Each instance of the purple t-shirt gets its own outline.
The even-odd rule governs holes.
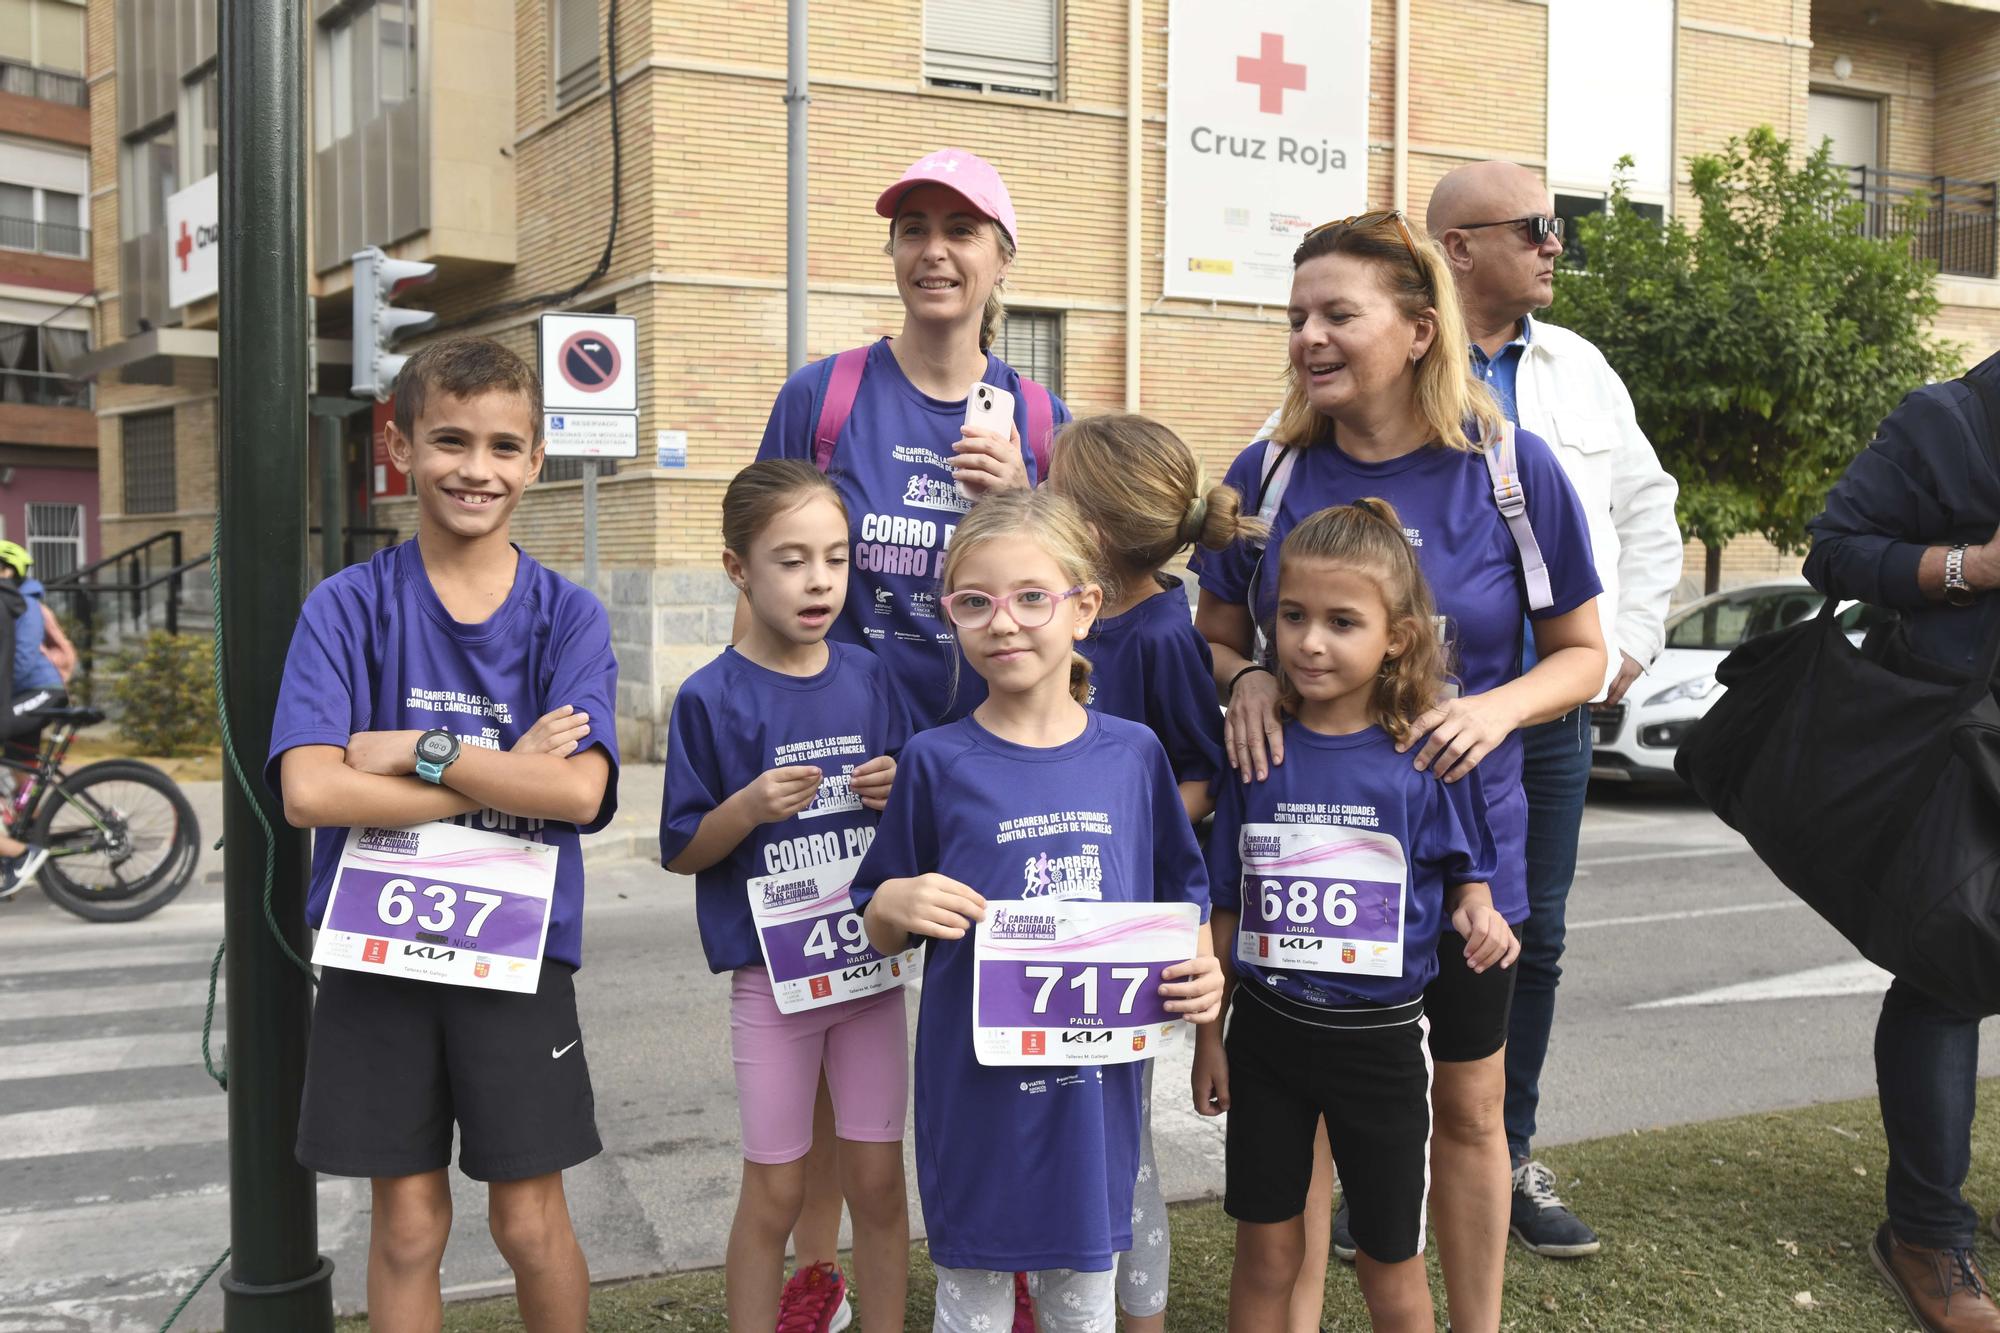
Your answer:
[[[1087,707],[1147,726],[1161,742],[1177,782],[1208,782],[1223,770],[1223,715],[1217,704],[1210,646],[1193,625],[1187,598],[1179,580],[1168,577],[1170,585],[1119,616],[1099,619],[1078,650],[1093,663]]]
[[[885,337],[871,346],[853,407],[838,439],[829,474],[846,502],[851,528],[851,576],[845,607],[830,634],[870,648],[883,658],[908,701],[914,724],[921,729],[967,715],[985,696],[985,682],[961,662],[950,622],[937,602],[942,561],[953,532],[970,506],[948,467],[965,418],[966,400],[942,401],[921,393],[902,371]],[[792,374],[776,397],[757,458],[814,459],[815,432],[829,367],[817,361]],[[1026,408],[1019,375],[996,356],[989,356],[984,381],[1013,394],[1024,465],[1031,483],[1039,480],[1027,442]],[[1054,400],[1054,424],[1069,421],[1068,408]]]
[[[1372,496],[1387,500],[1397,510],[1441,614],[1447,618],[1450,667],[1467,695],[1487,692],[1521,676],[1525,614],[1541,620],[1573,611],[1601,593],[1583,509],[1559,462],[1540,436],[1523,430],[1516,433],[1520,477],[1530,521],[1548,568],[1554,604],[1530,613],[1519,551],[1492,496],[1490,475],[1480,454],[1430,446],[1380,464],[1356,461],[1331,442],[1302,449],[1273,523],[1268,548],[1243,541],[1218,554],[1198,550],[1191,564],[1203,590],[1234,604],[1247,604],[1268,635],[1275,612],[1279,548],[1285,536],[1312,512]],[[1526,800],[1521,786],[1522,740],[1515,731],[1479,766],[1499,859],[1491,885],[1496,906],[1511,924],[1526,919]],[[1225,478],[1255,505],[1261,493],[1266,446],[1257,441],[1240,453]]]
[[[1228,774],[1215,784],[1217,807],[1206,853],[1214,908],[1240,914],[1244,887],[1242,832],[1244,825],[1324,825],[1363,830],[1370,836],[1393,839],[1401,851],[1407,877],[1407,894],[1402,914],[1404,968],[1400,978],[1256,966],[1237,959],[1234,940],[1215,942],[1233,961],[1238,976],[1300,1003],[1334,1008],[1401,1004],[1417,997],[1437,972],[1436,946],[1445,921],[1443,892],[1452,885],[1490,880],[1495,853],[1479,788],[1480,769],[1456,784],[1445,784],[1429,772],[1418,772],[1378,726],[1342,737],[1314,732],[1294,718],[1286,718],[1283,735],[1286,759],[1264,782],[1245,783]]]
[[[928,941],[915,1052],[915,1115],[918,1180],[933,1260],[942,1266],[1010,1272],[1058,1268],[1103,1272],[1131,1242],[1131,1205],[1138,1163],[1141,1069],[1135,1064],[1074,1068],[993,1068],[977,1062],[972,1043],[973,939]],[[863,908],[883,881],[935,871],[967,884],[991,901],[1050,897],[1110,901],[1190,901],[1207,908],[1207,883],[1199,851],[1164,753],[1144,726],[1092,712],[1080,737],[1059,747],[1031,748],[1004,741],[969,718],[913,736],[903,755],[884,819],[856,877],[854,898]],[[1037,816],[1049,818],[1051,831],[1037,832]]]
[[[909,733],[906,711],[882,664],[867,650],[830,641],[828,663],[812,677],[796,677],[769,670],[729,648],[682,684],[670,718],[660,834],[662,863],[672,860],[692,841],[703,817],[768,769],[807,763],[821,768],[821,786],[813,805],[781,822],[759,825],[728,856],[695,875],[697,918],[704,951],[713,973],[763,963],[745,885],[750,879],[850,857],[866,850],[879,818],[851,792],[851,769],[880,755],[898,755]]]
[[[591,730],[584,748],[601,747],[612,765],[600,810],[585,826],[482,809],[455,821],[556,846],[560,850],[544,956],[553,961],[580,967],[583,869],[579,834],[603,828],[616,812],[619,759],[615,726],[617,662],[612,654],[607,613],[595,597],[518,551],[514,585],[504,603],[483,623],[467,624],[455,620],[436,595],[414,538],[334,575],[312,590],[305,603],[285,663],[266,771],[267,784],[282,800],[278,761],[287,750],[305,745],[346,746],[353,732],[447,729],[465,745],[507,750],[547,712],[566,703],[591,715]],[[321,828],[315,839],[306,916],[315,929],[321,924],[347,828]]]

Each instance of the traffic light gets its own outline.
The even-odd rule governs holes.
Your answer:
[[[436,313],[393,306],[390,301],[400,286],[432,280],[436,273],[436,264],[392,259],[372,245],[353,253],[353,341],[352,392],[384,400],[389,397],[398,373],[409,357],[389,350],[400,335],[422,331],[437,323]]]

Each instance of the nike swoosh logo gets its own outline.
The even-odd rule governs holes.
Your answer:
[[[559,1059],[571,1049],[580,1043],[580,1038],[565,1046],[552,1049],[552,1059]]]

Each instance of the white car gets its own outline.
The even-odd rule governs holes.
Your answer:
[[[1719,663],[1742,642],[1818,614],[1825,598],[1801,578],[1740,586],[1706,597],[1672,614],[1666,622],[1666,647],[1650,668],[1634,682],[1621,704],[1593,711],[1593,778],[1622,782],[1681,782],[1673,765],[1679,742],[1725,691],[1714,675]],[[1856,644],[1874,624],[1893,618],[1895,613],[1848,601],[1838,611],[1843,628]]]

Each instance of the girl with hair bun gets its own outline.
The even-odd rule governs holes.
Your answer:
[[[1227,485],[1211,485],[1189,447],[1172,430],[1142,415],[1106,414],[1073,421],[1055,436],[1048,487],[1072,501],[1097,538],[1109,578],[1106,605],[1080,650],[1094,665],[1088,707],[1149,726],[1165,747],[1192,822],[1200,822],[1212,808],[1209,784],[1224,769],[1222,716],[1214,701],[1212,653],[1191,619],[1189,600],[1181,582],[1163,567],[1191,546],[1218,553],[1238,540],[1261,535],[1264,527],[1242,511],[1240,493]]]

